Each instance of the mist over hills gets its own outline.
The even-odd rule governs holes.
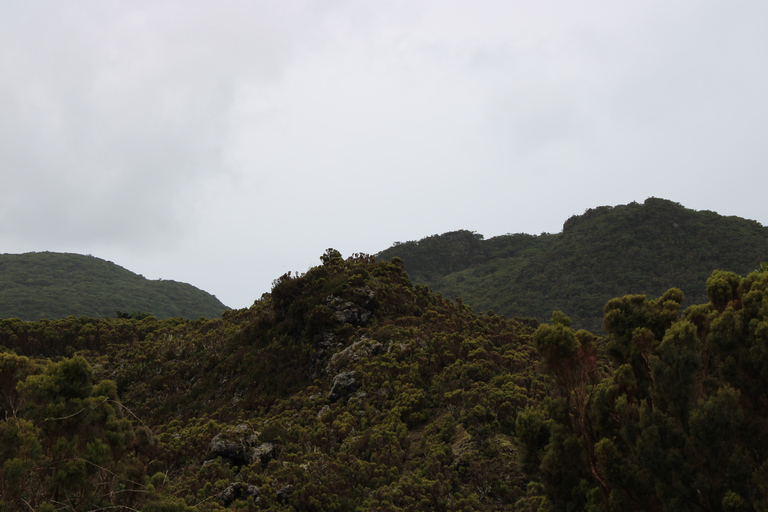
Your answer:
[[[67,253],[40,252],[21,254],[0,254],[0,318],[19,318],[23,320],[31,320],[64,318],[71,315],[92,317],[115,316],[118,311],[130,314],[140,312],[153,315],[160,319],[178,317],[194,319],[199,317],[220,318],[221,314],[229,309],[214,296],[189,284],[168,280],[149,280],[111,262],[96,257]]]
[[[768,229],[756,221],[722,216],[712,211],[694,211],[666,199],[650,198],[643,203],[597,207],[565,220],[562,233],[537,235],[509,234],[484,240],[482,235],[468,231],[457,231],[394,245],[376,255],[382,259],[401,258],[410,277],[417,283],[426,285],[450,298],[460,297],[478,311],[493,311],[500,314],[547,320],[555,309],[570,315],[575,325],[597,331],[601,328],[604,304],[612,297],[628,293],[658,296],[671,287],[681,288],[686,297],[685,305],[706,301],[705,281],[714,268],[746,275],[768,259]]]

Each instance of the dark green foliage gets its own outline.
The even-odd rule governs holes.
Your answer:
[[[222,319],[163,319],[141,315],[118,318],[69,317],[54,321],[0,320],[0,435],[0,509],[5,510],[284,511],[433,510],[455,511],[512,510],[763,510],[768,496],[768,273],[752,273],[743,278],[719,272],[711,274],[712,301],[681,311],[682,291],[673,288],[654,300],[632,294],[610,300],[604,308],[608,339],[574,328],[569,317],[556,310],[549,324],[507,319],[492,313],[476,314],[461,300],[450,300],[410,281],[401,261],[379,261],[366,254],[344,258],[330,248],[317,266],[300,275],[285,274],[251,308],[224,312]]]
[[[160,319],[179,317],[194,319],[201,318],[219,318],[228,308],[213,296],[188,284],[165,280],[148,280],[119,266],[92,256],[73,254],[44,252],[20,254],[0,254],[0,318],[16,318],[33,321],[41,319],[61,319],[72,315],[95,317],[112,316],[138,318],[149,313]]]
[[[378,255],[381,259],[390,259],[398,257],[406,261],[409,274],[414,282],[425,283],[430,283],[446,275],[461,271],[474,265],[485,263],[491,255],[483,241],[483,235],[463,230],[438,235],[434,235],[415,242],[400,243],[396,242],[394,246]]]
[[[554,401],[545,401],[518,415],[517,430],[526,455],[526,471],[541,484],[531,489],[519,506],[544,502],[555,510],[765,510],[768,505],[768,488],[765,484],[768,431],[768,377],[765,353],[768,341],[768,274],[753,272],[743,279],[734,274],[715,270],[707,281],[711,302],[686,309],[681,318],[678,312],[682,297],[679,290],[671,290],[655,301],[640,295],[610,300],[606,307],[605,325],[611,336],[607,347],[613,363],[593,375],[600,376],[579,389],[560,375],[577,342],[562,324],[542,327],[533,336],[547,368],[555,375],[556,393]]]
[[[125,471],[146,489],[132,508],[147,510],[218,510],[227,502],[229,509],[320,510],[386,509],[395,510],[510,510],[523,491],[513,432],[518,412],[545,394],[549,382],[534,371],[535,351],[528,346],[533,327],[490,314],[478,316],[459,301],[450,301],[411,283],[399,262],[378,262],[370,256],[354,255],[346,260],[330,249],[306,275],[285,275],[275,281],[272,291],[247,310],[225,312],[222,320],[159,320],[155,318],[74,318],[41,322],[2,321],[0,343],[21,355],[3,354],[2,407],[10,417],[22,410],[39,425],[35,435],[64,461],[51,479],[63,493],[87,484],[94,475],[90,469],[112,460],[126,461]],[[211,441],[220,433],[240,447],[236,458],[210,454]],[[330,393],[340,373],[359,379],[348,391],[332,399]],[[125,413],[115,418],[92,407],[117,404],[120,395]],[[26,357],[41,355],[74,357],[35,365]],[[23,474],[29,468],[7,466],[7,479]],[[243,494],[248,485],[258,489],[258,495]],[[249,454],[258,448],[262,454],[253,460]],[[97,394],[103,402],[88,402]]]
[[[381,259],[402,258],[406,269],[415,283],[424,284],[448,297],[461,297],[477,311],[491,310],[512,317],[532,317],[544,322],[554,310],[561,310],[572,318],[576,326],[599,332],[602,325],[602,308],[609,299],[629,293],[657,296],[672,287],[682,289],[690,304],[706,302],[708,298],[704,284],[713,268],[744,275],[759,266],[768,253],[768,229],[756,222],[735,217],[723,217],[713,212],[689,210],[671,201],[649,197],[643,204],[634,203],[613,207],[605,206],[587,210],[583,215],[570,217],[564,224],[562,233],[536,236],[523,234],[502,235],[484,241],[482,235],[463,231],[435,235],[416,242],[399,243],[377,255]]]
[[[114,383],[105,380],[95,386],[92,368],[84,358],[79,356],[54,362],[40,363],[6,352],[1,354],[0,381],[3,387],[5,420],[0,420],[0,507],[8,511],[49,510],[51,502],[66,510],[88,510],[105,506],[130,509],[145,502],[148,488],[145,472],[149,454],[142,445],[137,443],[132,423],[124,416],[123,408],[117,399]],[[15,387],[15,395],[8,401],[8,389]]]

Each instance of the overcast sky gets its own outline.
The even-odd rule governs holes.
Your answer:
[[[563,221],[592,207],[640,202],[654,195],[694,208],[768,222],[768,1],[727,2],[702,0],[342,1],[163,1],[0,1],[0,252],[56,251],[95,255],[150,278],[185,281],[216,295],[229,307],[246,307],[270,289],[272,280],[289,270],[305,272],[329,246],[347,256],[355,252],[374,253],[400,242],[464,228],[483,234],[561,232]]]

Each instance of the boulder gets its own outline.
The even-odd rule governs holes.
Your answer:
[[[362,286],[350,290],[354,296],[354,301],[347,300],[331,295],[326,298],[326,306],[330,308],[334,313],[334,317],[341,323],[349,323],[355,325],[363,325],[368,321],[372,313],[372,306],[374,302],[375,293],[369,286]]]
[[[249,456],[251,463],[260,462],[262,467],[266,467],[267,464],[278,456],[280,451],[278,445],[267,442],[268,443],[263,443],[258,446],[251,449]]]
[[[218,497],[221,504],[225,507],[227,507],[236,500],[252,497],[257,504],[259,500],[260,488],[254,485],[247,485],[240,482],[235,482],[223,490]]]
[[[328,397],[331,402],[335,402],[350,395],[358,390],[363,385],[357,378],[356,372],[352,371],[347,371],[339,374],[334,377],[332,387],[329,393]]]
[[[342,350],[335,352],[326,366],[324,370],[326,374],[331,373],[340,369],[345,366],[349,366],[364,359],[368,359],[384,352],[384,347],[380,342],[371,340],[364,336]]]
[[[286,485],[280,489],[276,492],[276,496],[279,503],[283,504],[287,503],[294,489],[292,485]]]
[[[249,449],[256,444],[258,437],[258,433],[253,431],[248,425],[241,424],[232,429],[224,430],[216,435],[212,440],[209,447],[209,452],[212,460],[220,457],[223,461],[231,466],[241,466],[249,462]]]
[[[246,462],[246,457],[245,446],[237,440],[230,439],[226,434],[219,433],[215,436],[211,442],[209,450],[213,459],[221,457],[223,461],[232,465],[241,465]]]

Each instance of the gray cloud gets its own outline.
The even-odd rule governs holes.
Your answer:
[[[594,206],[663,196],[689,206],[765,222],[767,86],[768,38],[764,29],[768,8],[758,1],[727,5],[717,2],[422,2],[111,2],[79,1],[0,5],[0,178],[0,235],[5,251],[64,250],[102,256],[144,275],[191,282],[236,307],[246,306],[283,272],[307,269],[328,246],[350,252],[376,252],[395,242],[456,229],[472,229],[490,236],[510,232],[559,231],[565,218]]]
[[[10,218],[41,219],[37,225],[44,240],[57,233],[63,238],[87,241],[113,237],[114,232],[141,241],[167,237],[169,231],[184,231],[191,216],[185,205],[200,193],[200,180],[233,172],[223,164],[225,146],[230,134],[229,117],[238,81],[269,80],[279,74],[280,60],[290,53],[290,44],[273,24],[284,17],[265,6],[257,11],[242,4],[220,4],[225,9],[245,10],[241,16],[217,16],[199,3],[130,3],[75,2],[65,4],[50,2],[43,7],[4,18],[9,40],[3,47],[2,107],[7,114],[2,123],[2,171],[13,186],[4,188],[3,232],[16,230]],[[24,228],[25,236],[35,237],[34,230]]]

